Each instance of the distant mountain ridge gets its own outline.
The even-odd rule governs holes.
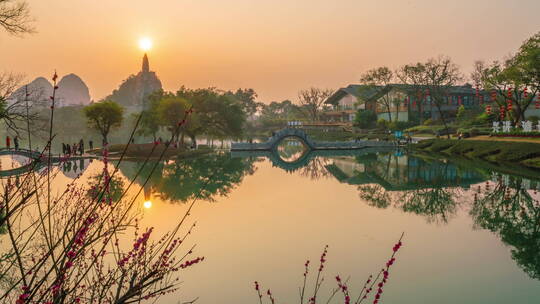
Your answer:
[[[75,74],[69,74],[62,77],[62,79],[57,83],[58,88],[56,92],[55,104],[59,107],[65,106],[82,105],[87,105],[91,101],[88,87],[80,77]],[[42,104],[47,105],[53,92],[53,85],[45,77],[38,77],[31,82],[19,88],[8,98],[15,101],[21,101],[25,100],[25,95],[28,94],[28,100],[33,103]]]
[[[88,87],[80,77],[74,74],[68,74],[62,78],[58,84],[58,89],[56,93],[58,97],[59,102],[63,104],[64,106],[69,105],[85,105],[89,104],[91,100]]]

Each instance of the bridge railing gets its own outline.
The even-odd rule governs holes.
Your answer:
[[[356,141],[336,142],[314,141],[310,139],[304,130],[297,128],[286,128],[275,133],[269,138],[267,142],[259,143],[232,143],[231,150],[246,150],[244,151],[253,150],[271,150],[282,140],[287,137],[291,137],[291,136],[300,138],[311,150],[324,149],[356,149],[368,147],[392,147],[397,146],[395,142],[366,140]]]

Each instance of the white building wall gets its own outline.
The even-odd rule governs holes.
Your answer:
[[[395,121],[396,116],[396,112],[391,112],[389,116],[388,112],[383,112],[385,113],[378,113],[377,115],[378,119],[384,119],[388,121]],[[404,111],[402,111],[397,115],[398,119],[398,121],[403,121],[405,122],[409,120],[408,116],[408,112]]]

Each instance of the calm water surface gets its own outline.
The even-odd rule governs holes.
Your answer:
[[[271,288],[279,303],[298,303],[298,292],[306,259],[317,262],[324,245],[329,245],[324,291],[335,287],[334,275],[350,276],[349,287],[358,291],[368,275],[381,268],[391,253],[391,248],[401,233],[405,232],[404,246],[399,253],[383,295],[383,303],[540,303],[540,207],[537,201],[540,177],[537,172],[458,159],[442,160],[430,156],[412,155],[397,151],[367,151],[306,154],[302,146],[292,143],[279,148],[277,154],[229,153],[211,155],[190,160],[160,162],[146,185],[142,187],[151,170],[151,164],[126,162],[120,166],[121,179],[135,182],[134,193],[142,188],[139,200],[145,225],[154,226],[158,233],[171,229],[183,215],[189,203],[200,196],[192,213],[191,221],[197,221],[197,227],[187,243],[197,245],[195,254],[206,256],[205,262],[183,273],[180,293],[163,298],[163,303],[179,303],[199,297],[198,303],[258,303],[253,286],[255,280],[260,282],[264,290]],[[64,173],[54,183],[59,192],[73,178],[81,172],[83,182],[89,182],[102,168],[102,163],[84,161],[62,166]],[[2,157],[2,168],[9,166],[9,161]],[[142,167],[141,176],[135,173]],[[335,303],[344,301],[339,297]]]

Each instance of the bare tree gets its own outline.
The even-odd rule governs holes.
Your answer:
[[[425,91],[423,90],[423,86],[425,82],[425,66],[421,63],[414,64],[410,64],[400,67],[396,72],[396,76],[398,80],[402,83],[407,85],[411,88],[408,93],[409,97],[412,94],[417,101],[417,108],[419,116],[420,123],[423,123],[423,104],[422,100],[424,99]],[[408,107],[411,109],[411,105],[409,103]]]
[[[334,91],[330,89],[323,89],[312,87],[306,90],[301,90],[298,94],[298,98],[301,109],[306,112],[309,118],[314,121],[318,121],[324,102],[332,95]]]
[[[407,65],[401,68],[398,73],[398,77],[403,83],[411,85],[413,90],[416,91],[419,103],[418,107],[421,119],[423,114],[422,101],[425,98],[429,98],[432,106],[435,106],[442,122],[445,127],[448,138],[449,134],[445,114],[442,110],[442,106],[452,87],[458,84],[463,78],[458,66],[448,57],[441,56],[439,57],[430,59],[424,63],[418,63],[411,65]]]
[[[425,64],[425,71],[426,87],[429,91],[432,104],[436,106],[441,120],[442,121],[446,131],[447,137],[450,138],[447,123],[445,118],[445,114],[442,110],[442,106],[445,101],[446,97],[450,95],[450,91],[453,86],[458,85],[456,84],[464,79],[457,65],[448,57],[441,57],[429,59]]]
[[[15,91],[21,84],[23,79],[22,75],[9,72],[2,72],[0,75],[0,117],[5,123],[8,129],[12,130],[16,129],[14,120],[14,103],[8,103],[8,100]]]
[[[24,75],[12,73],[13,72],[0,72],[0,99],[5,101],[14,93],[17,88],[19,88],[24,78]]]
[[[387,67],[385,66],[369,70],[363,74],[360,79],[360,83],[364,85],[366,90],[375,90],[383,96],[377,94],[377,96],[382,96],[376,100],[387,110],[389,122],[393,121],[392,120],[391,113],[391,109],[393,102],[389,94],[389,91],[387,87],[393,81],[394,77],[394,73]],[[395,104],[398,109],[400,104]],[[397,122],[398,117],[397,115],[396,120]],[[396,110],[396,114],[399,112]]]
[[[26,89],[20,89],[23,83],[24,75],[10,72],[0,72],[0,120],[2,120],[6,126],[8,130],[12,131],[17,134],[19,134],[19,130],[23,127],[23,121],[27,129],[30,122],[34,123],[38,123],[38,113],[33,109],[39,107],[40,101],[44,99],[44,93],[42,88],[34,87],[26,87]]]
[[[24,34],[32,33],[35,31],[33,25],[34,19],[30,15],[30,11],[28,3],[26,1],[18,0],[0,0],[0,26],[10,34],[16,36],[20,36]]]

